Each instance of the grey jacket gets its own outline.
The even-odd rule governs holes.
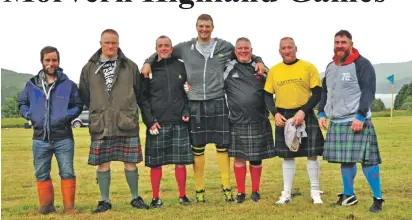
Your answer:
[[[183,59],[187,73],[187,79],[188,83],[191,87],[188,97],[189,100],[208,100],[218,98],[224,96],[224,77],[225,65],[228,60],[234,57],[233,51],[235,47],[229,42],[218,38],[214,38],[215,46],[210,56],[206,59],[196,48],[196,43],[197,39],[194,38],[190,41],[183,42],[174,46],[174,50],[171,56],[179,59]],[[154,54],[144,62],[151,65],[155,59],[156,54]],[[252,59],[256,62],[263,62],[260,57],[253,56]]]

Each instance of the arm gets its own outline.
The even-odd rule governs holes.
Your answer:
[[[301,111],[302,109],[305,113],[306,114],[312,110],[318,103],[321,99],[322,88],[318,86],[315,87],[311,89],[312,94],[311,96],[305,105],[302,106]]]
[[[173,51],[171,55],[172,58],[181,59],[182,59],[182,50],[185,42],[183,42],[178,44],[173,47]],[[145,60],[144,64],[148,64],[150,65],[154,63],[157,59],[157,53],[153,53],[150,57]]]
[[[30,120],[29,109],[30,109],[29,92],[29,83],[26,83],[24,90],[21,93],[19,97],[18,102],[19,111],[22,117],[26,119],[26,120]]]
[[[81,113],[83,109],[83,104],[80,97],[79,93],[79,89],[77,87],[75,83],[72,83],[72,87],[71,91],[69,104],[68,117],[69,121],[70,121],[78,117]]]
[[[264,92],[264,99],[267,110],[274,116],[276,115],[277,109],[276,109],[273,97],[273,94],[269,93],[265,91]]]
[[[185,91],[183,91],[184,97],[185,99],[185,103],[183,111],[182,116],[186,117],[190,117],[189,104],[189,102]],[[187,76],[185,68],[183,64],[182,65],[181,64],[182,68],[184,83],[185,82],[187,82]],[[183,90],[185,89],[183,88],[182,88]]]
[[[366,121],[367,114],[371,107],[372,103],[375,98],[376,86],[376,74],[374,68],[370,62],[366,60],[365,59],[360,65],[358,73],[358,80],[361,92],[361,95],[359,104],[359,108],[355,116],[355,118],[362,122]]]
[[[88,80],[86,65],[82,70],[79,83],[79,95],[84,105],[86,105],[88,109],[89,108],[90,102],[90,95],[89,88],[90,90],[89,78]]]
[[[326,116],[324,109],[325,106],[327,101],[327,91],[326,76],[325,76],[322,81],[322,88],[321,97],[318,108],[318,117],[321,118],[325,118]]]
[[[143,121],[148,128],[151,128],[156,121],[155,120],[151,113],[151,109],[149,101],[149,90],[150,82],[148,78],[144,78],[140,73],[138,69],[135,75],[135,81],[133,85],[136,99],[138,105],[141,111]]]

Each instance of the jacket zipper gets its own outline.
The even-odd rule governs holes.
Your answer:
[[[205,58],[204,72],[203,75],[203,81],[204,95],[204,100],[206,100],[206,81],[205,77],[207,64],[208,58]]]
[[[165,62],[166,75],[168,84],[167,87],[168,85],[168,97],[169,101],[170,101],[172,97],[171,96],[171,87],[170,89],[171,85],[170,79],[167,63],[166,59],[164,62]]]

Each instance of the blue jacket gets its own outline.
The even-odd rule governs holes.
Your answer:
[[[24,89],[21,94],[18,101],[20,113],[26,120],[31,120],[34,130],[33,139],[48,141],[55,141],[69,138],[73,138],[73,134],[71,126],[71,121],[80,115],[82,111],[83,105],[79,96],[79,91],[76,84],[72,81],[64,74],[60,68],[57,72],[57,79],[55,83],[49,86],[51,88],[47,89],[47,82],[43,87],[43,71],[41,71],[27,82]],[[49,92],[49,98],[47,99],[45,90]]]

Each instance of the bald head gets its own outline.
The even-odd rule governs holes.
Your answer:
[[[292,63],[297,60],[296,56],[297,48],[293,39],[294,38],[289,37],[285,37],[280,40],[279,52],[282,57],[284,63]]]

